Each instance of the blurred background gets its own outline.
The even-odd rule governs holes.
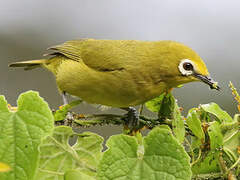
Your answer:
[[[109,39],[160,40],[173,40],[181,42],[193,48],[204,60],[213,78],[220,83],[222,91],[218,92],[210,89],[202,83],[192,83],[184,85],[184,87],[174,90],[174,94],[180,106],[183,107],[185,113],[191,108],[203,103],[215,102],[232,115],[238,112],[228,85],[230,79],[240,91],[240,62],[239,58],[240,48],[240,1],[234,0],[201,0],[196,1],[182,0],[117,0],[113,1],[107,0],[43,0],[39,1],[25,0],[7,0],[9,1],[0,0],[0,75],[1,73],[0,93],[5,95],[10,104],[16,105],[16,100],[20,93],[30,90],[34,90],[39,91],[40,95],[48,102],[51,108],[58,108],[62,103],[62,99],[57,90],[54,78],[51,73],[43,69],[35,69],[32,71],[25,71],[21,69],[9,69],[7,64],[16,61],[42,58],[42,54],[46,53],[46,48],[50,46],[62,43],[68,40],[84,38]],[[95,127],[91,129],[98,132],[104,136],[122,131],[119,127],[111,126],[106,127]],[[95,107],[85,103],[78,107],[76,111],[83,113],[102,113]],[[123,113],[123,111],[115,109],[111,109],[106,112]]]

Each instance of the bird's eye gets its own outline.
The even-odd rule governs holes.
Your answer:
[[[186,62],[183,64],[183,68],[188,71],[192,71],[193,70],[193,66],[190,62]]]
[[[183,59],[183,61],[182,59],[178,67],[178,68],[182,75],[187,76],[191,75],[193,74],[195,69],[195,65],[194,62],[190,61],[192,60],[187,59]]]

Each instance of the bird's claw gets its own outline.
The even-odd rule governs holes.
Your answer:
[[[136,129],[139,124],[139,115],[136,109],[132,107],[130,107],[125,110],[129,111],[125,114],[126,125],[130,128],[129,129],[133,130]]]
[[[66,116],[64,121],[64,125],[68,126],[68,125],[72,124],[73,120],[74,122],[74,117],[72,112],[68,112]]]

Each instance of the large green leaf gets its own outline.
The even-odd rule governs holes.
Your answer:
[[[18,100],[18,110],[15,112],[10,112],[7,107],[7,103],[2,95],[0,98],[0,140],[0,160],[7,164],[11,167],[11,171],[4,173],[0,173],[0,180],[30,180],[34,179],[34,178],[39,160],[39,152],[38,148],[43,138],[44,137],[52,132],[53,126],[53,117],[47,103],[39,96],[37,92],[30,91],[25,93],[21,94]]]
[[[136,138],[131,136],[123,135],[117,135],[110,137],[107,142],[108,150],[105,152],[98,168],[98,179],[103,180],[110,180],[114,179],[123,180],[140,180],[144,179],[151,180],[187,180],[191,179],[190,161],[189,157],[184,150],[183,146],[181,146],[175,137],[171,133],[171,131],[166,128],[161,128],[157,127],[150,132],[143,140],[143,144],[138,144]]]
[[[46,138],[40,148],[41,155],[40,164],[37,176],[39,180],[64,180],[64,174],[68,171],[73,169],[77,170],[81,173],[85,173],[87,177],[87,175],[94,177],[96,173],[96,169],[102,154],[102,146],[103,138],[93,133],[89,132],[85,132],[80,134],[74,133],[70,127],[64,126],[60,126],[55,128],[53,135]],[[69,143],[69,138],[74,135],[77,136],[77,140],[75,144],[71,146]]]
[[[224,123],[228,123],[233,121],[230,115],[225,111],[220,108],[219,105],[218,105],[215,103],[211,103],[207,104],[201,105],[201,107],[204,111],[209,113],[215,116],[216,116],[219,121]]]

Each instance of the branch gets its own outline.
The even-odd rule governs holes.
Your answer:
[[[112,125],[127,125],[126,122],[126,116],[122,115],[108,114],[93,114],[89,115],[77,114],[73,114],[73,119],[67,119],[60,121],[55,121],[55,124],[58,125],[66,125],[66,124],[71,127],[89,127],[98,125],[102,126],[111,124]],[[150,129],[154,128],[156,126],[163,124],[171,126],[171,120],[167,119],[166,120],[162,120],[150,118],[144,116],[140,116],[139,119],[139,124],[137,128],[138,129],[140,129],[144,127],[144,126]]]

